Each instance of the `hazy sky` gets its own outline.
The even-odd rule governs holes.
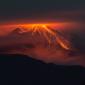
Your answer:
[[[62,21],[66,20],[79,21],[84,21],[85,19],[85,11],[84,13],[85,7],[85,0],[0,0],[0,22],[9,21],[7,20],[12,21],[16,20],[15,21],[23,19],[22,20],[24,19],[29,21],[30,20],[47,20],[48,18],[48,22],[50,20],[57,21],[61,20]]]

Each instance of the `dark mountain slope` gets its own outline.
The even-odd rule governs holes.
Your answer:
[[[83,85],[85,78],[85,68],[80,66],[65,66],[61,65],[47,64],[43,62],[33,59],[27,56],[23,55],[16,54],[12,55],[6,54],[8,55],[0,55],[0,76],[1,80],[0,81],[1,85],[5,84],[6,85],[32,85],[30,84],[35,85]]]

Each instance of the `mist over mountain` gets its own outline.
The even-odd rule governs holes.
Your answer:
[[[56,41],[55,43],[53,38],[50,39],[52,39],[52,43],[54,44],[51,45],[50,46],[45,37],[41,35],[37,32],[33,34],[32,35],[32,31],[21,30],[23,29],[21,28],[17,28],[13,30],[7,35],[0,37],[0,54],[16,54],[16,53],[28,55],[29,57],[29,54],[32,58],[41,60],[45,62],[49,62],[57,64],[74,65],[78,65],[85,66],[85,57],[84,57],[85,55],[80,53],[81,54],[77,53],[80,51],[75,51],[77,52],[70,50],[72,51],[67,51],[60,46]],[[63,33],[57,32],[59,35],[65,37],[61,34]]]
[[[4,47],[7,46],[8,47],[9,45],[9,49],[12,44],[12,46],[15,45],[21,44],[19,45],[23,44],[21,45],[29,44],[38,45],[36,44],[40,45],[44,45],[42,46],[46,45],[44,46],[48,45],[48,41],[46,39],[43,35],[41,35],[37,32],[33,34],[32,31],[27,31],[25,32],[21,29],[23,28],[17,28],[13,30],[12,30],[9,34],[0,38],[1,43],[0,41],[0,47]],[[53,43],[55,41],[52,42],[55,46],[55,43]],[[49,34],[48,33],[48,35],[49,35]],[[57,42],[56,43],[57,45]]]

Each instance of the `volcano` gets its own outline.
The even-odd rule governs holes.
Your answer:
[[[35,44],[36,42],[40,42],[41,40],[41,43],[45,41],[47,43],[48,43],[49,46],[55,44],[56,44],[60,45],[63,49],[67,50],[71,50],[72,49],[71,44],[69,41],[70,40],[68,40],[61,35],[63,33],[59,33],[59,32],[52,29],[49,25],[45,24],[32,24],[29,29],[29,24],[28,26],[24,26],[25,28],[24,30],[23,28],[21,29],[18,28],[16,29],[11,33],[20,33],[25,36],[26,34],[29,35],[30,35],[30,37],[34,40]]]
[[[75,55],[75,51],[73,50],[73,46],[72,46],[70,41],[65,37],[61,31],[53,29],[47,25],[38,24],[36,25],[37,24],[33,25],[35,24],[32,25],[25,28],[23,27],[16,28],[10,32],[9,33],[9,34],[2,37],[0,37],[0,54],[24,54],[29,56],[35,59],[38,59],[48,63],[48,62],[60,64],[80,64],[78,65],[82,64],[82,61],[84,61],[84,57],[80,58],[82,57],[77,53]]]
[[[18,47],[21,49],[28,47],[29,47],[30,44],[31,46],[32,47],[36,47],[40,46],[46,48],[47,46],[47,48],[51,47],[50,48],[52,47],[57,48],[61,48],[65,50],[72,50],[72,46],[69,40],[62,36],[62,33],[58,32],[58,30],[56,30],[56,31],[49,26],[50,25],[40,24],[32,24],[29,28],[29,24],[27,27],[23,28],[24,27],[18,28],[17,28],[12,31],[6,36],[4,36],[0,43],[1,43],[0,46],[2,48],[4,47],[5,50],[10,48],[10,50],[12,50]]]

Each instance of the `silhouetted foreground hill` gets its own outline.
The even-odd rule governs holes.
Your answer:
[[[51,64],[47,64],[43,62],[33,59],[27,56],[23,55],[16,54],[12,55],[6,54],[8,55],[0,55],[0,79],[1,77],[0,81],[0,85],[84,85],[85,75],[85,68],[80,66],[64,66]]]

